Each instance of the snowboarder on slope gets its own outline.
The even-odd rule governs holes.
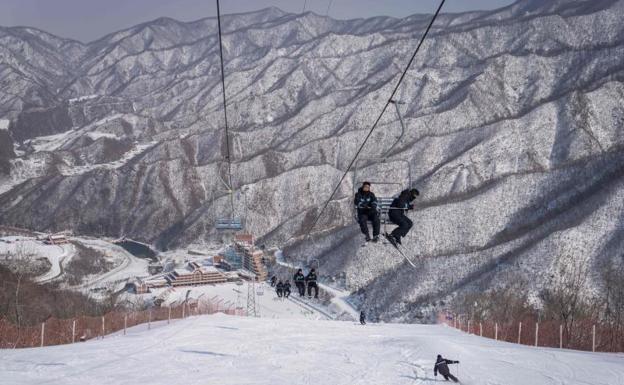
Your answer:
[[[304,297],[305,295],[305,277],[302,271],[302,269],[298,269],[297,273],[294,276],[294,282],[298,290],[300,297]]]
[[[401,238],[406,236],[406,235],[413,226],[413,222],[406,216],[406,212],[415,208],[411,202],[419,195],[419,191],[414,188],[409,190],[403,190],[398,197],[393,200],[389,210],[389,219],[395,224],[399,226],[394,229],[390,235],[399,244],[401,244]]]
[[[438,355],[434,368],[434,376],[438,377],[437,376],[438,372],[444,377],[446,381],[451,380],[455,382],[460,382],[457,378],[451,374],[448,365],[451,364],[459,364],[459,361],[455,361],[443,358],[441,355]]]
[[[373,233],[373,242],[378,242],[380,230],[380,220],[378,210],[378,202],[374,193],[370,190],[371,184],[370,182],[363,182],[363,184],[355,195],[354,204],[357,210],[358,221],[361,231],[365,236],[366,242],[369,242],[371,239],[368,227],[368,221],[372,221]]]

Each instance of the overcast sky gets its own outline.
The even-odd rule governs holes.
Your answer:
[[[89,42],[105,35],[137,24],[164,16],[183,21],[189,21],[216,15],[216,0],[0,0],[0,26],[32,26],[62,37],[72,38],[84,42]],[[416,13],[433,13],[440,0],[221,0],[221,14],[247,12],[273,6],[289,12],[302,12],[305,4],[307,10],[323,15],[329,10],[329,16],[339,19],[345,19],[385,15],[397,17],[403,17]],[[444,12],[458,12],[472,10],[492,9],[511,4],[514,0],[446,0]]]

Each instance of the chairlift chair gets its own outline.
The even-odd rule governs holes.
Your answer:
[[[377,197],[380,222],[384,227],[384,232],[386,229],[386,224],[391,223],[389,216],[390,207],[397,194],[408,186],[411,186],[411,167],[409,162],[405,159],[393,159],[389,160],[386,158],[368,158],[366,159],[358,159],[355,164],[353,176],[353,193],[355,194],[361,186],[364,181],[370,182],[374,188],[381,185],[381,193],[373,191]],[[407,174],[406,178],[402,182],[395,180],[391,181],[382,179],[378,180],[371,178],[365,178],[361,173],[360,161],[366,161],[371,162],[371,166],[367,166],[363,168],[371,167],[380,163],[384,164],[397,163],[402,163]],[[353,212],[354,219],[357,223],[357,208],[353,207]]]

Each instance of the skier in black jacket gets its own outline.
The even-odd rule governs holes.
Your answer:
[[[276,292],[279,298],[280,296],[280,299],[283,295],[283,287],[284,287],[282,282],[281,280],[277,283],[276,288]]]
[[[393,200],[389,210],[389,219],[395,224],[399,226],[392,231],[391,235],[398,244],[401,244],[401,238],[406,236],[413,225],[413,222],[406,216],[406,212],[415,208],[411,202],[419,195],[419,191],[414,188],[409,190],[403,190],[398,197]]]
[[[457,378],[451,374],[448,365],[451,364],[459,364],[459,361],[455,361],[447,359],[445,359],[440,355],[438,355],[434,368],[434,376],[437,376],[438,372],[444,377],[446,381],[451,380],[455,382],[460,382]]]
[[[305,279],[307,286],[308,293],[308,297],[311,297],[311,293],[313,288],[314,288],[314,298],[318,298],[318,293],[317,278],[314,267],[312,268],[308,274],[305,278]]]
[[[373,231],[373,241],[378,243],[380,228],[380,220],[378,210],[378,202],[376,196],[370,189],[371,185],[370,182],[364,182],[355,195],[354,204],[357,210],[358,220],[361,231],[365,236],[366,243],[371,240],[367,221],[372,221]]]
[[[361,325],[365,325],[366,324],[365,319],[365,313],[363,309],[360,313],[360,321]]]
[[[284,283],[283,288],[283,294],[285,298],[288,298],[291,292],[290,287],[291,289],[291,285],[289,281],[288,280]]]
[[[298,290],[300,297],[304,297],[305,295],[305,277],[302,271],[302,269],[298,269],[297,273],[294,276],[294,282]]]

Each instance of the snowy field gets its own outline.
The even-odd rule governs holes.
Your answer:
[[[330,318],[306,304],[311,301],[316,308],[321,306],[311,300],[297,301],[295,295],[290,299],[278,298],[274,289],[265,283],[256,284],[256,309],[261,318],[304,318],[318,320]],[[232,283],[225,284],[190,287],[179,287],[169,293],[164,299],[163,306],[176,306],[183,302],[186,297],[186,293],[190,290],[189,299],[195,299],[199,300],[210,299],[224,308],[246,308],[248,284],[239,285]],[[145,299],[152,297],[157,297],[167,290],[165,287],[158,289],[152,289],[151,293],[138,296],[133,294],[126,294],[126,299],[132,301],[133,298],[143,297]]]
[[[48,282],[57,278],[62,274],[62,266],[68,263],[75,253],[75,249],[72,244],[54,245],[47,245],[31,237],[17,236],[0,237],[0,254],[5,254],[12,255],[12,258],[18,258],[19,255],[26,259],[47,258],[51,265],[50,270],[44,274],[35,279],[41,283]]]
[[[369,384],[373,385],[436,384],[444,381],[432,373],[434,359],[438,353],[461,361],[461,367],[452,366],[452,370],[464,384],[497,385],[624,385],[624,354],[599,354],[522,346],[476,337],[442,326],[387,324],[360,325],[350,322],[235,317],[219,315],[193,317],[146,330],[144,325],[131,329],[128,336],[117,336],[71,345],[29,349],[0,351],[0,378],[6,384],[74,384],[78,385],[105,384],[177,384],[194,385],[219,384],[316,385]]]

